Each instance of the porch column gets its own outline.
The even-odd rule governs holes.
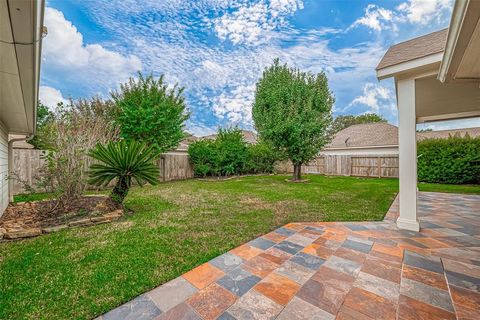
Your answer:
[[[415,79],[397,80],[398,120],[399,118],[399,184],[400,188],[399,193],[399,216],[397,220],[397,226],[401,229],[405,229],[413,231],[419,231],[419,224],[417,218],[417,163],[416,140],[416,123],[415,100]]]

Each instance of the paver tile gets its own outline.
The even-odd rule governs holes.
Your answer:
[[[185,303],[181,303],[167,312],[160,315],[159,317],[155,318],[155,320],[202,320],[198,314],[187,304]]]
[[[241,268],[236,268],[228,273],[223,277],[216,282],[226,289],[238,296],[242,296],[244,294],[249,290],[257,283],[261,280],[259,277],[252,274],[246,271]]]
[[[336,320],[372,320],[374,319],[370,317],[350,308],[343,305],[340,309],[337,315]]]
[[[326,284],[332,286],[341,291],[348,292],[352,288],[355,277],[345,273],[338,270],[332,269],[324,265],[312,276],[312,279],[318,282]]]
[[[399,284],[375,276],[364,272],[360,272],[354,283],[354,286],[374,293],[387,299],[391,301],[391,303],[396,303],[398,299],[399,295]]]
[[[223,276],[224,272],[208,263],[205,263],[184,274],[183,277],[192,284],[199,289],[202,289],[214,282]]]
[[[289,229],[285,227],[281,227],[281,228],[276,229],[274,232],[278,233],[282,235],[287,236],[287,237],[292,235],[296,233],[294,230]]]
[[[184,301],[199,290],[182,277],[177,278],[161,286],[156,288],[146,294],[150,297],[150,298],[157,306],[161,310],[165,312]]]
[[[332,285],[325,282],[318,282],[312,279],[310,279],[302,286],[300,290],[296,296],[332,314],[336,314],[340,308],[347,294],[347,292],[338,288],[337,286]]]
[[[257,256],[246,262],[241,266],[243,269],[261,278],[264,278],[278,267],[278,264],[275,263],[270,260],[267,259],[260,256]]]
[[[409,266],[404,264],[402,276],[408,279],[413,280],[444,290],[448,290],[447,284],[445,280],[445,275],[432,272],[427,270]]]
[[[362,252],[358,251],[356,251],[345,247],[341,247],[335,251],[334,255],[345,259],[353,261],[359,264],[363,264],[365,260],[367,256],[368,255]]]
[[[472,277],[468,275],[461,273],[446,271],[447,280],[449,284],[450,285],[454,285],[460,287],[461,287],[478,292],[480,292],[480,278]]]
[[[358,288],[352,288],[345,298],[344,305],[347,307],[357,311],[370,317],[376,319],[392,320],[396,319],[396,304],[391,303],[390,301],[380,296],[368,291]]]
[[[417,300],[400,294],[399,302],[398,311],[399,320],[421,320],[434,319],[451,320],[455,320],[456,318],[455,314],[440,308],[435,307],[431,305]]]
[[[239,299],[227,311],[230,315],[234,316],[238,320],[266,320],[275,319],[282,310],[283,306],[271,300],[262,294],[254,290],[251,290],[246,294]]]
[[[393,262],[382,259],[376,257],[368,256],[361,269],[362,272],[365,272],[383,279],[391,281],[396,283],[400,283],[401,276],[402,272],[401,268]]]
[[[304,247],[294,243],[286,241],[283,241],[275,246],[274,248],[284,251],[291,254],[295,254],[304,248]]]
[[[264,251],[255,247],[253,247],[247,244],[244,244],[230,251],[232,253],[240,257],[245,260],[248,260],[260,254]]]
[[[343,243],[342,246],[343,247],[358,251],[365,253],[369,253],[371,249],[372,245],[370,244],[371,245],[361,242],[352,240],[347,238]]]
[[[142,295],[138,297],[107,313],[102,316],[103,320],[120,320],[118,319],[127,320],[150,320],[156,317],[161,314],[161,311],[150,298],[145,295]]]
[[[259,255],[259,257],[269,260],[274,263],[279,265],[283,263],[289,259],[292,255],[284,251],[274,248],[270,248]]]
[[[303,252],[311,255],[315,255],[325,260],[327,260],[334,252],[334,250],[330,249],[314,243],[313,243],[308,246],[304,248],[301,252]]]
[[[433,305],[433,306],[441,308],[450,312],[454,312],[453,306],[448,291],[443,290],[412,280],[406,278],[402,278],[400,292],[401,294],[420,301]]]
[[[353,276],[357,276],[361,268],[361,265],[353,261],[342,258],[335,256],[333,256],[325,262],[324,265],[332,269],[336,269],[345,273]]]
[[[271,247],[275,245],[276,243],[267,239],[261,237],[253,240],[248,243],[250,246],[258,248],[264,250],[266,250]]]
[[[254,289],[259,292],[266,296],[277,303],[282,305],[286,305],[297,292],[300,287],[300,285],[286,277],[282,276],[278,274],[272,273],[255,286]]]
[[[263,238],[274,242],[277,243],[281,242],[287,238],[287,236],[279,234],[279,233],[274,232],[270,232],[270,233],[264,235]]]
[[[277,320],[334,320],[335,316],[307,302],[301,299],[294,297],[280,314],[277,318]]]
[[[234,294],[220,286],[214,283],[202,290],[197,293],[187,300],[187,303],[205,320],[215,319],[219,316],[230,306],[237,300],[236,296]]]
[[[450,288],[451,296],[457,310],[459,306],[462,307],[475,310],[480,313],[480,293],[475,292],[470,290],[452,285]]]
[[[228,272],[234,269],[243,263],[243,259],[240,257],[234,254],[228,252],[211,260],[210,263],[211,264],[215,267],[225,272]]]
[[[301,285],[302,285],[316,272],[313,270],[305,267],[294,262],[290,260],[286,262],[277,268],[275,272],[292,280],[296,282]]]
[[[406,249],[404,257],[404,263],[410,266],[419,268],[438,273],[443,274],[443,268],[440,261],[439,257],[431,257],[423,255],[407,250]]]
[[[308,254],[301,252],[299,252],[289,260],[305,267],[317,271],[320,267],[325,261],[324,259]]]
[[[307,237],[304,236],[298,233],[295,234],[287,238],[286,241],[293,243],[294,243],[303,247],[310,245],[314,240],[314,239]]]

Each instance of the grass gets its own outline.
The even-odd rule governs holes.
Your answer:
[[[419,191],[436,192],[453,193],[474,194],[480,194],[480,185],[451,185],[443,184],[423,183],[419,183]]]
[[[255,176],[215,182],[192,180],[167,183],[143,188],[133,188],[125,204],[136,213],[118,222],[85,228],[70,229],[28,240],[0,243],[0,319],[88,319],[101,314],[237,246],[288,222],[297,221],[382,220],[398,189],[398,179],[366,179],[347,177],[308,176],[311,182],[304,184],[285,183],[286,176]]]

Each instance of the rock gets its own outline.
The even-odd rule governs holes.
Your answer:
[[[91,221],[98,224],[100,223],[104,223],[112,221],[110,217],[103,216],[99,216],[97,217],[93,217],[92,216]]]
[[[68,226],[72,227],[81,226],[88,226],[93,224],[89,217],[84,219],[76,220],[77,221],[72,221],[68,223]]]
[[[59,231],[68,227],[67,225],[59,225],[55,226],[42,228],[42,232],[44,233],[48,233],[55,232]]]
[[[103,217],[107,218],[111,220],[115,220],[119,219],[122,215],[123,214],[123,210],[122,209],[118,209],[118,210],[113,211],[109,213],[103,215]]]
[[[28,229],[24,229],[20,231],[9,232],[5,233],[4,237],[7,239],[17,239],[21,238],[34,237],[40,235],[41,235],[42,232],[40,228],[32,228]]]
[[[6,229],[2,228],[0,228],[0,240],[3,239],[5,232],[6,234]]]

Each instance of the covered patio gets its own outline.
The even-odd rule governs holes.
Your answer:
[[[415,231],[419,231],[417,188],[417,155],[416,142],[416,123],[467,118],[480,116],[480,47],[480,1],[458,0],[455,4],[449,28],[394,45],[386,53],[377,67],[377,79],[394,78],[396,90],[399,125],[399,169],[400,191],[399,201],[400,211],[397,223],[399,228]]]
[[[392,205],[384,221],[351,223],[292,223],[238,247],[111,311],[99,318],[104,320],[121,319],[239,319],[383,319],[479,319],[480,311],[480,196],[421,192],[418,196],[418,216],[422,232],[400,230],[394,223],[398,213],[398,198]]]

